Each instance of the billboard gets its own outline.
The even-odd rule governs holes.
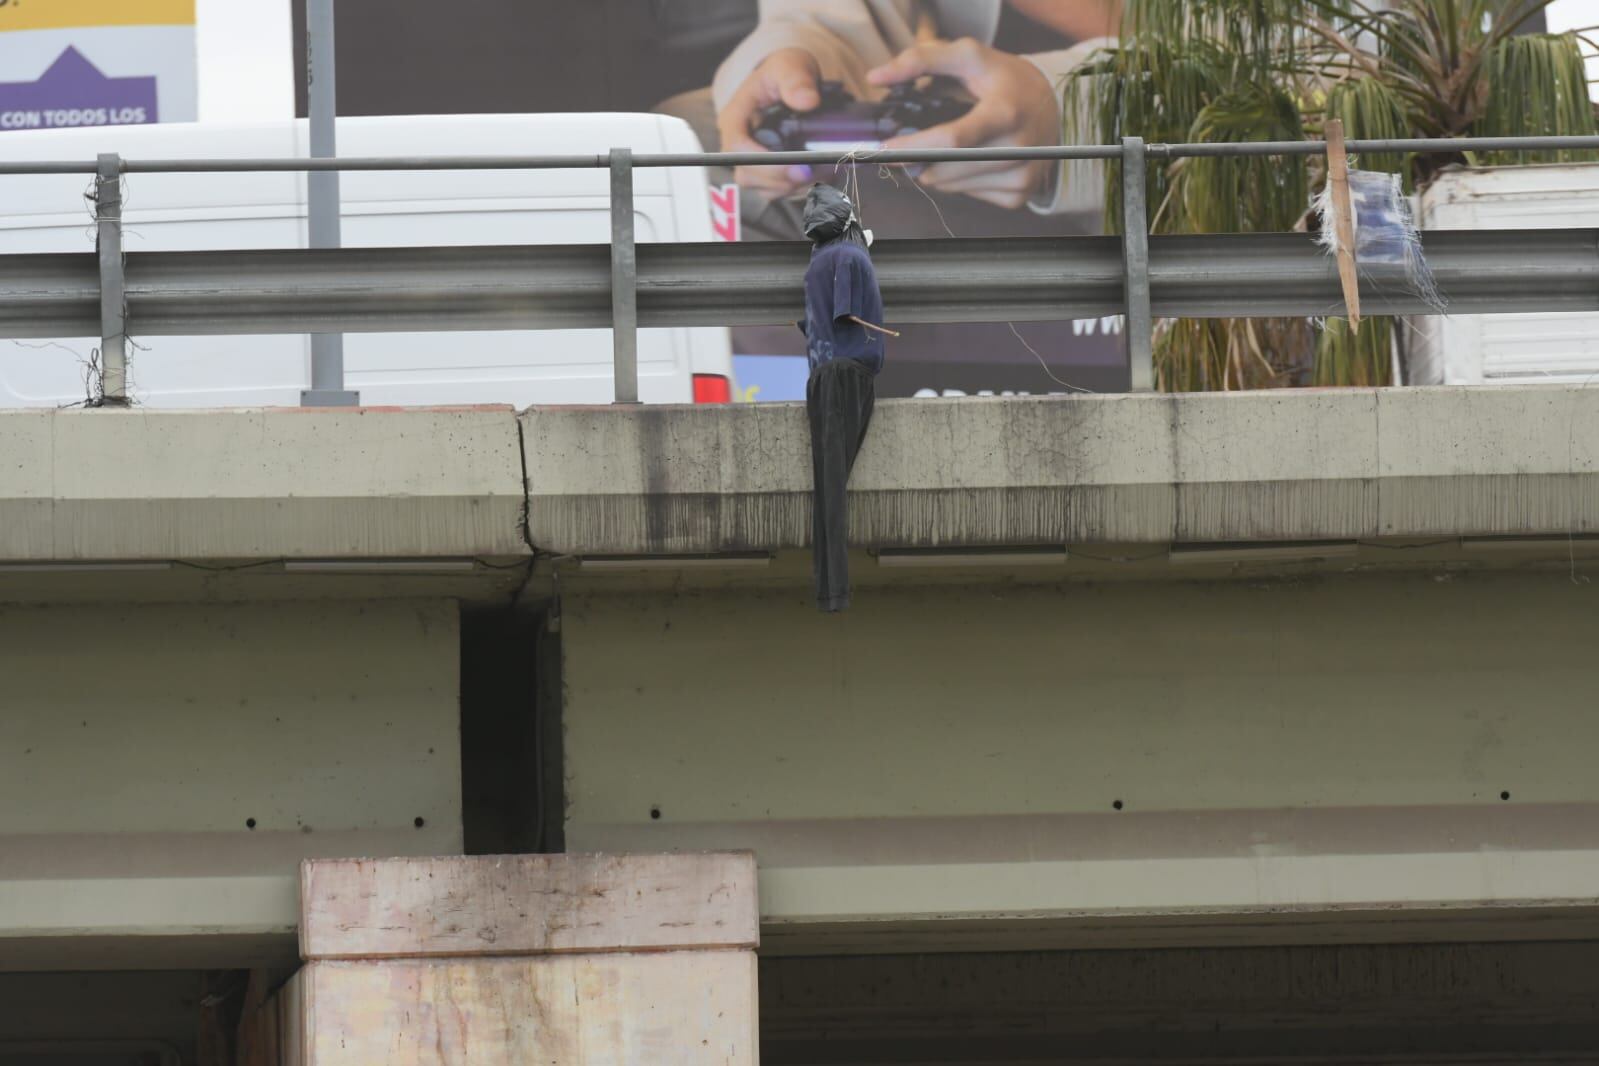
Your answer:
[[[626,111],[668,113],[690,123],[706,150],[775,147],[1029,145],[1059,143],[1061,79],[1096,49],[1114,24],[1116,0],[587,0],[583,3],[463,0],[445,10],[430,0],[338,0],[338,106],[341,115]],[[1091,166],[1081,163],[1068,184],[1059,164],[1027,162],[856,169],[855,195],[864,224],[878,238],[1068,235],[1103,232],[1102,203]],[[1126,387],[1119,318],[1038,323],[905,325],[879,381],[879,396],[1117,391]],[[711,172],[708,208],[722,240],[799,240],[799,196],[813,179],[845,184],[847,171],[765,168]],[[791,326],[734,328],[735,362],[742,400],[803,398],[803,337]],[[295,4],[296,54],[303,54],[303,11]],[[303,71],[298,76],[297,107],[305,115]]]
[[[0,131],[192,121],[197,117],[195,0],[0,0]]]

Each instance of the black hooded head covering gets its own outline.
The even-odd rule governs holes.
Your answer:
[[[842,191],[827,183],[815,183],[809,191],[802,217],[803,231],[817,249],[842,238],[850,239],[865,248],[867,243],[851,202]]]

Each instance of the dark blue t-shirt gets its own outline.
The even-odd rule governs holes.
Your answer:
[[[884,362],[884,336],[848,319],[852,315],[876,325],[883,325],[883,306],[874,268],[867,250],[851,240],[839,239],[814,251],[805,279],[806,319],[803,326],[807,341],[807,355],[811,371],[835,358],[853,358],[875,374],[881,370]]]

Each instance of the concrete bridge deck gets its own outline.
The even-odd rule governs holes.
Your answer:
[[[198,560],[514,559],[541,552],[559,556],[763,552],[802,547],[808,538],[809,440],[799,406],[779,405],[507,409],[0,412],[0,562],[21,563]],[[1582,534],[1599,530],[1599,389],[1527,387],[884,401],[852,483],[851,540],[874,549],[1128,543],[1144,544]]]
[[[473,644],[466,610],[514,604],[538,617],[558,652],[538,698],[491,693],[509,724],[530,713],[560,750],[557,768],[508,767],[503,803],[555,787],[548,816],[569,849],[754,848],[768,952],[942,947],[1593,935],[1599,859],[1593,694],[1599,687],[1595,533],[1599,533],[1599,391],[1552,387],[885,402],[853,483],[858,609],[826,619],[806,605],[807,441],[795,407],[0,413],[0,968],[128,965],[131,958],[230,966],[292,948],[294,863],[308,855],[455,853],[472,840],[474,758],[462,726],[468,678],[533,651],[518,642]]]

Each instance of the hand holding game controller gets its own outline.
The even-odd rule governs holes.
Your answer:
[[[918,44],[867,75],[874,85],[891,86],[912,82],[928,74],[956,79],[977,102],[962,114],[922,130],[895,135],[884,144],[891,149],[1053,145],[1060,143],[1060,114],[1055,92],[1042,71],[1027,59],[991,48],[971,39]],[[964,194],[1005,208],[1018,209],[1050,187],[1058,168],[1052,160],[932,164],[919,172],[915,180],[925,188]]]
[[[812,111],[820,105],[821,68],[815,57],[800,47],[778,49],[765,58],[739,87],[717,116],[721,151],[748,152],[765,150],[752,137],[752,128],[756,115],[763,109],[780,104],[800,113]],[[813,180],[810,167],[746,166],[735,169],[735,179],[740,186],[762,190],[775,197],[789,193]]]
[[[914,80],[892,85],[886,98],[877,101],[857,100],[837,82],[822,82],[818,88],[819,105],[800,112],[780,102],[761,109],[755,117],[751,135],[758,145],[771,151],[873,151],[881,149],[886,141],[957,120],[972,108],[973,102],[965,97],[960,83],[950,78],[933,77],[924,88]]]
[[[736,92],[717,119],[724,151],[869,150],[881,148],[885,141],[957,119],[974,105],[957,79],[937,77],[908,80],[890,87],[883,100],[856,100],[837,82],[821,82],[816,59],[800,48],[775,51],[763,61]],[[785,195],[812,180],[812,167],[757,166],[737,168],[736,179],[741,186],[760,188],[775,196]]]

